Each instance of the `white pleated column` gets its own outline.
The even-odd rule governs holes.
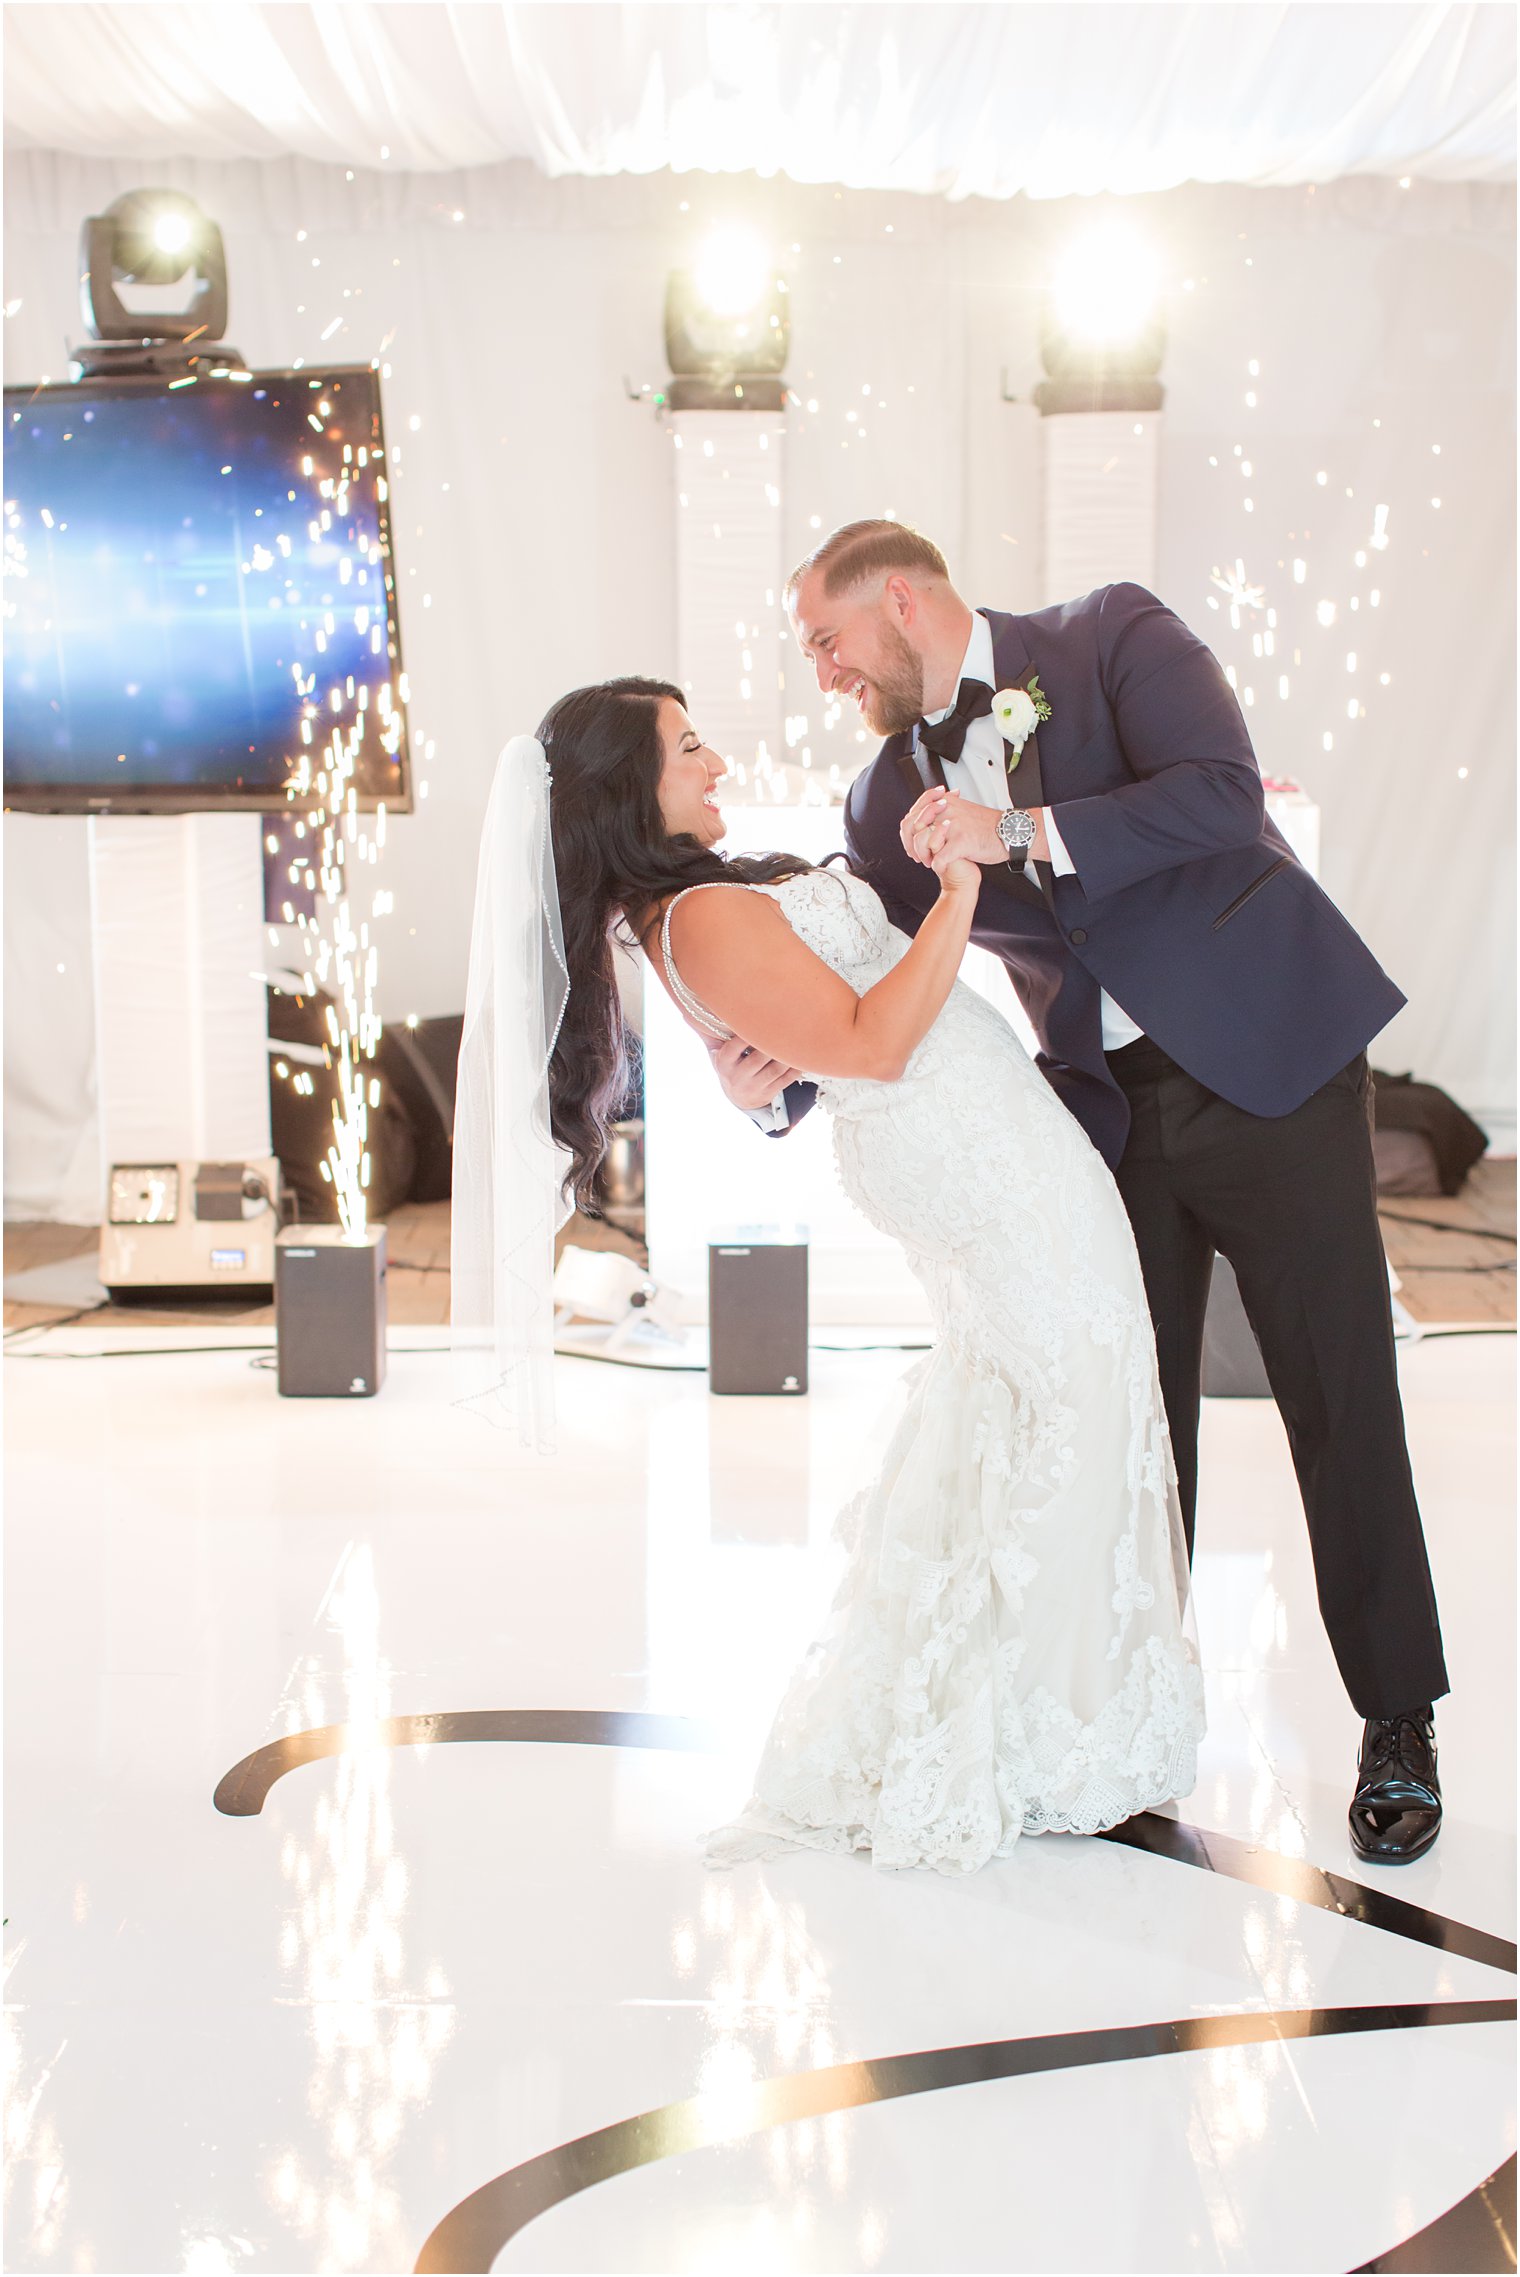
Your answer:
[[[261,818],[255,814],[91,818],[90,841],[102,1184],[112,1162],[253,1159],[271,1153],[265,978],[263,974]]]
[[[725,796],[746,801],[756,797],[756,777],[768,778],[784,751],[781,640],[783,418],[775,412],[678,412],[670,416],[676,460],[676,599],[677,675],[688,692],[693,717],[706,742],[731,762],[736,773]]]
[[[1156,573],[1159,413],[1082,412],[1050,414],[1041,420],[1044,464],[1044,594],[1047,605],[1073,599],[1105,584],[1131,579],[1153,590]]]

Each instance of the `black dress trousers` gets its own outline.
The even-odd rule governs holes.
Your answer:
[[[1449,1689],[1422,1527],[1411,1476],[1397,1376],[1386,1263],[1377,1219],[1371,1141],[1371,1084],[1364,1054],[1284,1118],[1261,1118],[1234,1107],[1187,1074],[1147,1037],[1108,1055],[1108,1065],[1127,1096],[1134,1122],[1116,1177],[1132,1224],[1156,1330],[1161,1383],[1176,1458],[1189,1550],[1193,1540],[1204,1319],[1215,1250],[1231,1262],[1288,1436],[1308,1522],[1321,1613],[1350,1698],[1362,1716],[1390,1715],[1440,1697]]]

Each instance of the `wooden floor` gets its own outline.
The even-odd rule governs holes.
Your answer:
[[[1514,1327],[1516,1320],[1516,1159],[1480,1161],[1456,1197],[1387,1199],[1379,1211],[1388,1256],[1402,1284],[1401,1300],[1416,1322],[1490,1322]]]
[[[1486,1322],[1514,1326],[1516,1318],[1516,1162],[1509,1158],[1479,1163],[1457,1198],[1389,1200],[1380,1211],[1388,1255],[1402,1283],[1401,1300],[1417,1323]],[[392,1325],[447,1324],[449,1307],[449,1204],[444,1202],[400,1207],[388,1219],[388,1316]],[[222,1323],[240,1328],[273,1327],[273,1306],[240,1307],[223,1297],[199,1305],[159,1309],[141,1305],[97,1307],[89,1313],[92,1326],[117,1325],[137,1330]],[[5,1275],[92,1255],[99,1241],[97,1228],[12,1222],[4,1228]],[[639,1244],[614,1230],[577,1217],[562,1236],[586,1247],[612,1247],[643,1260]],[[71,1307],[18,1302],[5,1298],[4,1327],[7,1332],[51,1324],[71,1316]]]

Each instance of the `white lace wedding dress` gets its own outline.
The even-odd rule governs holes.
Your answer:
[[[899,1081],[821,1080],[843,1189],[872,1223],[900,1242],[933,1307],[935,1347],[905,1380],[897,1425],[879,1471],[838,1522],[850,1560],[828,1624],[799,1667],[776,1717],[743,1816],[708,1839],[709,1862],[722,1865],[794,1848],[870,1851],[875,1866],[969,1871],[1011,1852],[1022,1833],[1095,1832],[1191,1789],[1203,1719],[1201,1675],[1185,1627],[1187,1565],[1146,1302],[1130,1225],[1109,1170],[998,1013],[960,982]],[[809,948],[862,994],[908,951],[865,882],[831,869],[763,888]],[[668,909],[661,934],[667,974],[683,1008],[711,1033],[729,1033],[683,986],[673,964]]]

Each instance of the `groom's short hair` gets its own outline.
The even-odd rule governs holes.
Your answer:
[[[824,593],[832,598],[872,579],[898,573],[929,575],[948,580],[946,559],[932,541],[907,525],[886,518],[855,521],[838,528],[791,572],[783,592],[783,601],[789,605],[803,579],[821,571]]]

